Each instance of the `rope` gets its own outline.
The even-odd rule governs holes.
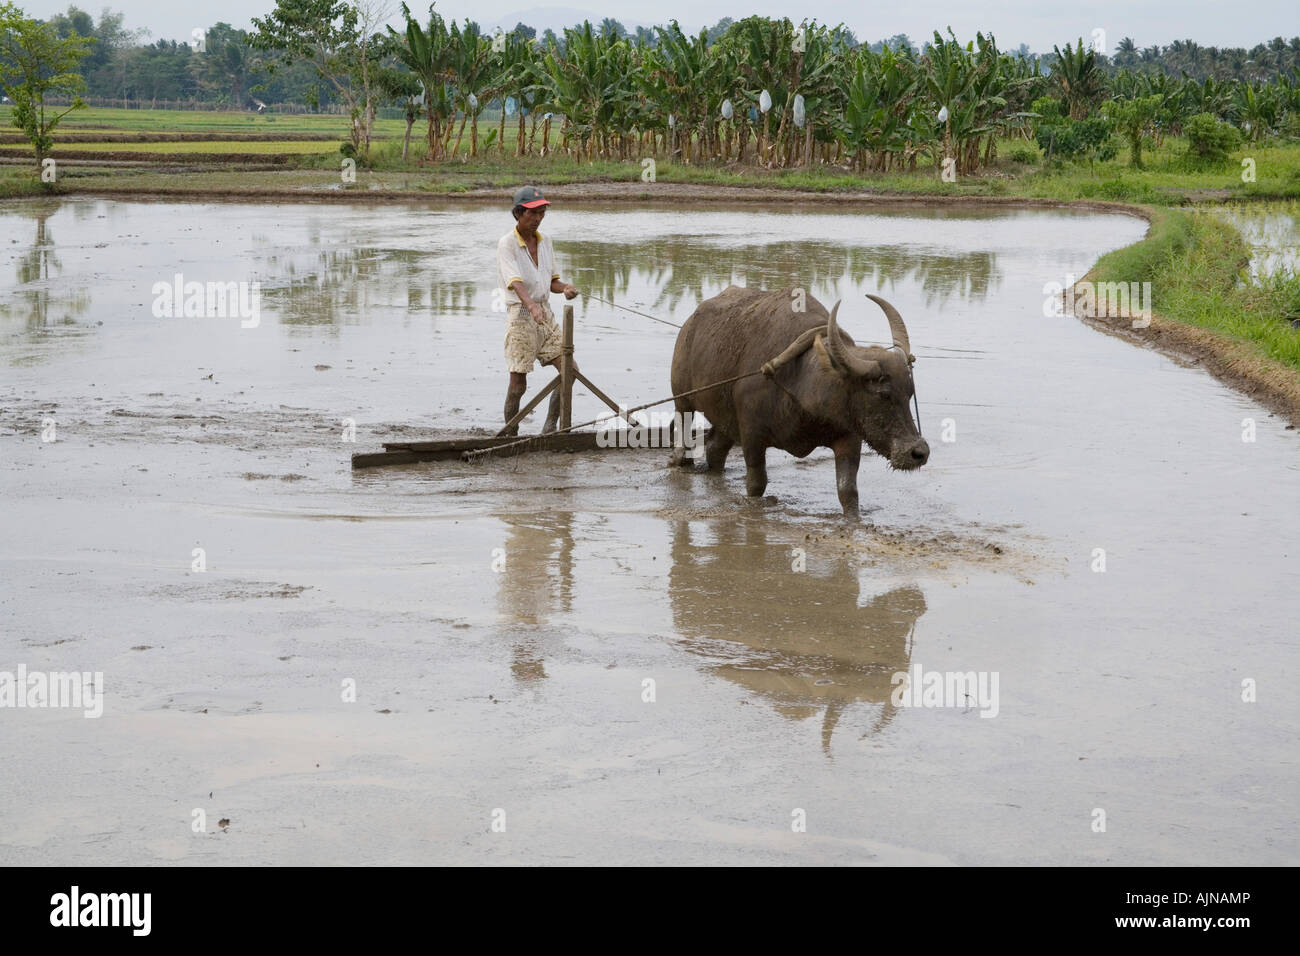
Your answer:
[[[682,325],[647,314],[599,297],[585,292],[581,294],[589,298],[602,303],[663,324],[679,329],[681,329]]]

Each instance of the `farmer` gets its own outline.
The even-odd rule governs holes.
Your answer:
[[[512,213],[518,225],[499,240],[498,247],[499,280],[504,291],[508,314],[505,353],[510,376],[504,412],[507,424],[517,413],[526,388],[527,376],[535,362],[556,367],[562,350],[562,336],[548,302],[550,293],[563,293],[568,300],[579,295],[574,285],[563,283],[555,267],[553,243],[537,230],[550,203],[536,186],[524,186],[515,192]],[[543,433],[554,432],[558,422],[560,393],[558,388],[551,397]],[[517,434],[517,424],[506,434]]]

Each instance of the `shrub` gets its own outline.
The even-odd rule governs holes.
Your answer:
[[[1031,105],[1031,111],[1040,117],[1040,123],[1047,124],[1059,123],[1065,116],[1061,102],[1053,97],[1048,96],[1035,99]]]
[[[1107,161],[1115,156],[1115,147],[1110,141],[1110,131],[1106,122],[1100,119],[1092,118],[1080,121],[1064,119],[1039,125],[1035,134],[1035,139],[1045,156],[1074,159],[1096,159]]]
[[[1011,150],[1009,157],[1010,161],[1023,164],[1035,164],[1040,160],[1040,155],[1038,151],[1027,146],[1018,146]]]
[[[1218,119],[1210,113],[1201,113],[1190,118],[1184,126],[1183,131],[1188,141],[1188,156],[1204,163],[1221,163],[1227,160],[1229,152],[1237,147],[1241,141],[1241,134],[1235,127]]]

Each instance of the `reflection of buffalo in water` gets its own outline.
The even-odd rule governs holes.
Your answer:
[[[908,670],[914,624],[927,608],[922,591],[914,587],[898,587],[860,606],[857,571],[845,556],[820,557],[814,547],[806,554],[807,571],[792,571],[792,546],[783,541],[769,542],[763,527],[723,524],[707,526],[718,540],[693,544],[689,522],[681,522],[674,528],[669,591],[676,628],[692,652],[724,661],[713,668],[716,673],[770,700],[781,714],[799,720],[813,715],[824,705],[822,740],[827,753],[835,726],[847,706],[857,700],[883,706],[870,732],[881,730],[896,712],[890,701],[892,674]]]

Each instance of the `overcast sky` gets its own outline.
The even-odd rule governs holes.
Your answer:
[[[845,23],[862,40],[873,41],[906,32],[915,43],[950,25],[961,40],[971,39],[977,30],[993,32],[1003,50],[1026,43],[1036,52],[1050,52],[1052,45],[1081,36],[1088,40],[1097,27],[1104,30],[1108,50],[1123,36],[1131,36],[1140,47],[1158,43],[1163,46],[1176,39],[1190,39],[1204,45],[1249,47],[1278,35],[1289,37],[1300,34],[1300,20],[1296,0],[1249,0],[1243,4],[1216,0],[1087,0],[1059,5],[1036,0],[984,0],[976,3],[934,0],[869,4],[858,0],[804,0],[782,3],[763,0],[606,0],[602,3],[568,0],[551,3],[523,0],[443,0],[436,5],[442,16],[459,20],[471,17],[487,28],[503,18],[514,24],[518,14],[548,7],[590,11],[594,20],[608,15],[626,23],[663,24],[675,16],[685,29],[697,30],[727,15],[737,19],[752,14],[787,17],[796,22],[807,16],[825,24]],[[223,20],[247,29],[252,16],[261,16],[274,8],[274,0],[193,0],[184,4],[169,0],[120,0],[106,5],[125,14],[127,28],[148,27],[152,39],[188,40],[192,30]],[[14,0],[28,15],[44,18],[67,9],[68,3],[51,0]],[[425,20],[426,0],[407,0],[414,14]],[[86,0],[78,5],[98,17],[103,0]],[[393,0],[394,24],[400,19],[400,4]]]

